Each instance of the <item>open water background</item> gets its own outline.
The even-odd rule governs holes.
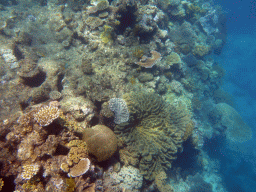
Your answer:
[[[219,153],[215,155],[222,159],[222,172],[225,184],[226,184],[228,191],[237,192],[250,192],[255,191],[256,187],[256,141],[255,137],[256,129],[256,33],[256,1],[248,0],[229,1],[225,0],[214,1],[222,6],[227,15],[228,35],[226,44],[221,55],[216,57],[216,58],[226,70],[226,74],[223,89],[228,92],[233,96],[235,103],[235,108],[240,114],[244,120],[253,130],[253,139],[245,143],[235,146],[228,145],[218,146]]]

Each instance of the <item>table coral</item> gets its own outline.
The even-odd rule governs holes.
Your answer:
[[[72,177],[76,177],[80,176],[84,174],[89,170],[90,166],[90,160],[88,158],[84,158],[80,160],[78,164],[74,165],[70,170],[69,175]]]
[[[182,149],[183,138],[187,123],[189,123],[189,114],[184,110],[178,106],[170,105],[163,100],[160,96],[154,93],[149,93],[141,91],[137,92],[134,92],[123,95],[123,97],[127,104],[130,114],[130,123],[125,125],[120,124],[115,127],[115,133],[124,139],[127,145],[133,145],[136,150],[140,155],[139,170],[147,180],[153,180],[157,173],[162,170],[166,170],[171,167],[171,163],[176,157],[177,152]]]

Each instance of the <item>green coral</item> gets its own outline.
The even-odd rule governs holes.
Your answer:
[[[123,97],[127,104],[130,114],[130,118],[129,123],[119,125],[115,127],[115,133],[120,136],[128,146],[133,146],[136,151],[140,154],[139,163],[139,167],[141,174],[143,174],[145,179],[149,180],[153,180],[160,171],[165,171],[170,168],[172,162],[176,157],[177,152],[182,149],[182,139],[186,130],[186,125],[189,121],[189,115],[179,106],[170,105],[162,99],[162,97],[155,93],[151,92],[138,91],[123,95]]]

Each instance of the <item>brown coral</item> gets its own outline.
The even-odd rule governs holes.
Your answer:
[[[80,176],[84,174],[89,170],[90,166],[90,160],[88,158],[84,158],[80,160],[79,163],[74,166],[70,169],[69,175],[72,177],[76,177]]]
[[[161,58],[162,58],[160,53],[156,51],[151,51],[152,57],[143,56],[139,62],[137,62],[135,63],[143,67],[148,68],[152,68],[156,63],[156,62],[161,60]]]
[[[85,140],[88,147],[88,149],[89,153],[93,154],[99,162],[109,159],[116,151],[117,149],[117,139],[113,131],[109,128],[103,125],[96,125],[90,129],[86,129],[84,132],[84,140]]]

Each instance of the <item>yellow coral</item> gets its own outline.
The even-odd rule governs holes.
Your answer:
[[[69,142],[67,146],[70,147],[79,147],[86,148],[86,142],[82,140],[73,140]]]
[[[100,38],[101,38],[103,43],[107,44],[109,42],[113,42],[112,38],[112,34],[113,28],[111,26],[105,25],[104,26],[104,31],[101,33]]]
[[[75,191],[75,185],[76,187],[75,180],[71,177],[66,179],[66,183],[67,187],[66,192],[71,192]]]
[[[3,182],[2,178],[0,178],[0,190],[1,192],[3,185],[4,187],[4,180]]]
[[[23,165],[23,167],[22,165],[23,171],[21,175],[22,178],[26,180],[28,180],[32,178],[33,176],[37,174],[40,168],[41,167],[37,164],[33,164],[31,165]]]
[[[44,189],[42,183],[42,181],[41,183],[39,177],[33,177],[33,178],[29,180],[25,183],[22,186],[22,187],[25,191],[29,191],[38,192],[44,191]]]
[[[34,118],[38,124],[39,123],[42,126],[47,126],[53,122],[54,120],[58,118],[60,113],[58,107],[52,106],[44,106],[46,107],[42,107],[38,112],[34,114]]]
[[[88,153],[87,148],[81,147],[72,147],[69,152],[68,157],[68,159],[74,163],[78,163],[80,160],[80,159],[88,157]]]

